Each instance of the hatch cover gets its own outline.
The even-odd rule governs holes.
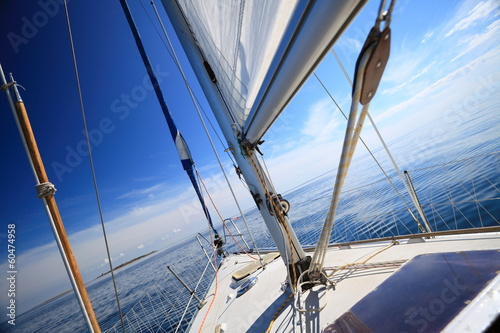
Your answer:
[[[488,283],[492,281],[500,270],[500,252],[493,250],[486,251],[472,251],[426,254],[417,256],[403,266],[373,291],[368,294],[334,322],[325,328],[324,333],[340,332],[439,332],[474,299],[477,295]]]

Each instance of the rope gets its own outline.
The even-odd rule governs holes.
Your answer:
[[[295,289],[296,283],[296,276],[297,278],[296,268],[294,264],[294,253],[293,249],[294,247],[290,233],[286,222],[286,218],[282,214],[280,207],[277,207],[277,203],[272,197],[270,192],[264,179],[263,172],[261,168],[259,168],[257,164],[253,158],[253,154],[249,147],[244,147],[247,155],[257,173],[266,194],[266,196],[269,200],[271,202],[275,217],[280,225],[282,225],[285,232],[287,236],[288,244],[290,248],[291,262],[293,276],[290,276],[290,278],[292,289]],[[273,193],[277,192],[273,187]]]
[[[406,191],[409,193],[413,203],[418,212],[418,207],[409,188],[394,159],[388,148],[375,123],[368,112],[368,117],[370,122],[373,127],[393,165],[396,170],[399,177],[405,187]],[[424,227],[420,223],[417,217],[413,213],[400,193],[385,172],[365,143],[361,140],[373,158],[393,187],[396,191],[398,195],[421,230],[424,231]],[[351,80],[340,59],[332,47],[332,52],[343,72],[347,80],[352,88],[353,84]],[[345,117],[345,115],[316,74],[314,74],[323,87],[324,88]],[[426,222],[426,218],[425,215],[421,215],[424,222],[429,230],[426,231],[430,232],[431,231]],[[396,1],[392,1],[390,6],[389,13],[393,10]],[[391,15],[388,15],[386,26],[390,23]],[[378,24],[383,19],[380,15],[377,19]],[[381,4],[381,9],[385,4],[384,0]]]
[[[392,241],[391,244],[390,244],[383,248],[378,250],[364,259],[360,261],[340,266],[334,268],[332,272],[327,276],[330,277],[336,272],[343,269],[350,268],[353,266],[359,265],[363,265],[371,259],[377,255],[385,251],[395,245],[399,244],[400,243],[396,241]]]
[[[354,152],[364,120],[368,110],[369,104],[363,105],[361,113],[357,118],[358,105],[361,94],[361,83],[364,77],[364,70],[359,70],[357,73],[356,84],[353,95],[353,99],[351,107],[340,160],[330,207],[317,245],[309,271],[319,278],[320,272],[322,268],[330,234],[332,229],[337,207],[338,207],[340,193],[344,183]],[[363,55],[360,62],[359,69],[365,69],[370,56],[373,51],[374,46],[372,44]]]
[[[408,260],[401,259],[403,260],[401,260],[387,261],[368,264],[355,263],[339,266],[328,267],[324,267],[325,271],[329,271],[330,270],[335,271],[328,277],[331,277],[335,272],[346,269],[350,269],[354,270],[359,269],[384,268],[391,267],[395,267],[400,266]]]
[[[151,5],[152,5],[154,9],[168,43],[170,49],[170,53],[183,79],[189,94],[191,98],[205,132],[210,143],[215,156],[216,156],[219,166],[224,176],[233,198],[240,214],[241,215],[252,242],[259,258],[262,262],[261,254],[246,220],[245,216],[237,199],[231,184],[223,166],[207,127],[202,116],[197,103],[196,104],[196,99],[192,90],[183,71],[175,51],[159,15],[154,2],[151,1]]]
[[[237,241],[234,237],[229,229],[225,223],[222,216],[221,215],[207,188],[196,167],[193,165],[194,168],[197,174],[199,180],[206,192],[213,206],[222,222],[235,242],[245,254],[254,260],[258,260],[258,258],[256,258],[250,255]]]
[[[266,331],[266,333],[270,333],[274,324],[274,323],[279,315],[280,315],[285,306],[290,300],[294,293],[290,293],[290,294],[284,302],[276,312],[271,320],[269,325]]]
[[[321,271],[326,253],[328,242],[332,229],[341,191],[351,162],[370,103],[377,88],[389,55],[390,31],[389,27],[393,8],[395,4],[395,0],[391,0],[390,6],[388,11],[384,12],[386,0],[382,0],[376,21],[367,38],[356,63],[355,72],[355,82],[352,94],[352,100],[346,132],[330,207],[327,215],[309,271],[312,278],[319,279],[321,275]],[[370,69],[372,81],[364,82],[365,73]],[[377,59],[376,67],[371,67],[376,63],[371,61],[375,51],[377,52]],[[359,102],[363,105],[359,118],[357,115]],[[383,33],[380,29],[380,24],[384,20],[384,28]],[[378,72],[373,68],[379,68]],[[382,44],[382,40],[387,42]],[[380,49],[379,45],[384,45]]]
[[[80,106],[83,123],[86,140],[89,159],[94,188],[103,235],[112,281],[119,314],[123,333],[125,333],[125,329],[121,307],[119,299],[117,287],[109,248],[103,216],[101,203],[98,188],[92,153],[87,124],[80,81],[73,39],[69,15],[67,4],[67,0],[64,0],[65,13],[72,55],[76,81],[80,104]]]
[[[36,185],[35,188],[37,192],[37,197],[41,199],[42,198],[44,198],[50,195],[54,195],[57,190],[54,185],[50,182],[45,182]]]

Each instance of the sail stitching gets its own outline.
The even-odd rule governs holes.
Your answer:
[[[238,124],[243,127],[244,117],[243,113],[246,100],[246,94],[248,91],[248,87],[242,82],[240,77],[238,77],[236,70],[232,70],[231,62],[225,57],[221,49],[216,44],[212,35],[204,25],[194,25],[190,24],[187,17],[185,17],[191,30],[191,34],[197,42],[198,46],[202,44],[210,48],[212,54],[217,56],[217,60],[212,56],[208,55],[199,48],[203,56],[211,65],[218,64],[214,69],[216,76],[221,76],[226,79],[218,80],[222,85],[221,94],[225,100],[229,97],[231,107],[227,109],[237,108],[241,116],[236,117],[232,115],[233,118],[238,119]],[[198,19],[198,22],[203,22],[202,18],[197,10],[197,8],[191,0],[189,6],[185,6],[184,11],[189,12],[190,17]],[[196,28],[201,28],[198,34]],[[232,85],[225,83],[230,81]],[[238,85],[241,89],[236,88]],[[235,97],[238,95],[239,99]],[[187,7],[191,9],[189,11]]]
[[[242,27],[243,15],[244,14],[245,2],[246,1],[242,0],[240,3],[240,8],[238,22],[238,29],[237,34],[235,40],[235,47],[233,63],[233,71],[236,72],[237,67],[237,63],[239,56],[241,43],[240,43]]]

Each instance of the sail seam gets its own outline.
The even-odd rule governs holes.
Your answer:
[[[241,36],[242,24],[245,5],[245,1],[243,0],[240,4],[240,8],[238,22],[238,29],[237,34],[235,40],[235,47],[233,63],[233,70],[234,74],[236,71],[237,63],[239,56],[240,48],[241,42],[240,44]]]

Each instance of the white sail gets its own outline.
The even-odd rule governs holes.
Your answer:
[[[178,5],[190,29],[204,60],[208,62],[216,77],[217,85],[233,121],[250,142],[258,141],[291,99],[366,1],[331,0],[327,1],[264,1],[178,0]]]

